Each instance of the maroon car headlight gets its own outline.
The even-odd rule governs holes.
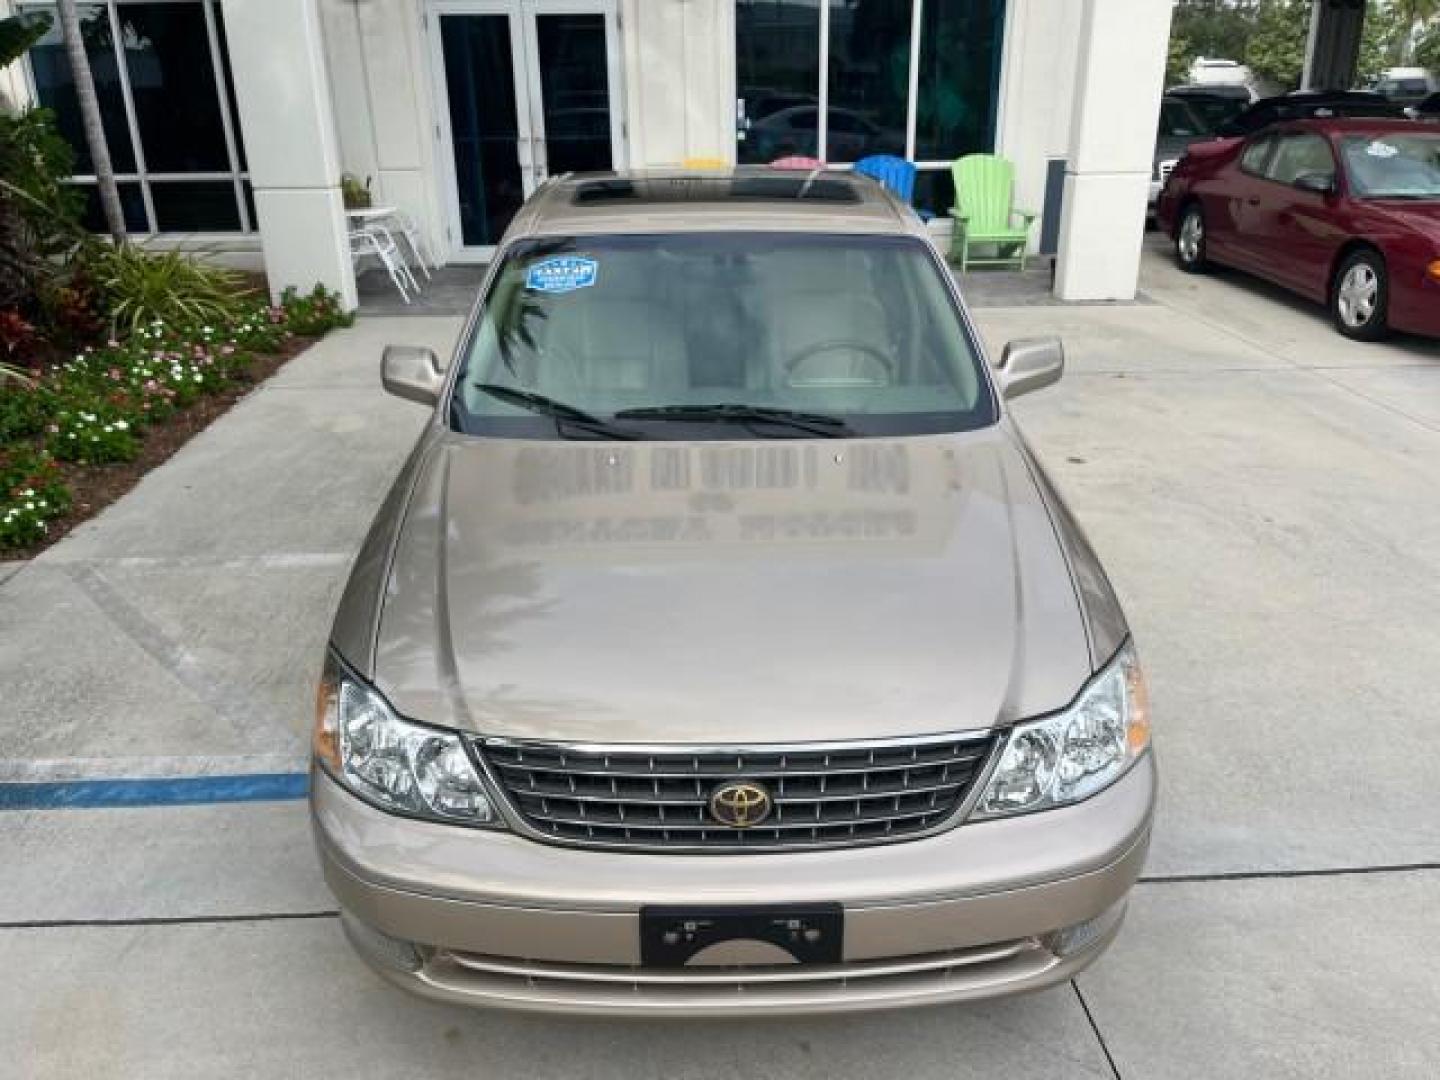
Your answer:
[[[1070,707],[1055,715],[1015,725],[1007,735],[1004,751],[971,818],[984,819],[1056,807],[1083,800],[1117,781],[1148,748],[1150,736],[1147,690],[1132,644],[1126,643],[1108,665],[1089,682]]]
[[[410,722],[397,716],[382,696],[347,669],[334,657],[328,655],[318,697],[314,746],[316,757],[329,774],[358,796],[384,809],[407,815],[476,826],[495,827],[502,825],[495,801],[458,734]]]

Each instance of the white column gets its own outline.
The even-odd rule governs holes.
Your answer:
[[[678,167],[688,158],[735,160],[735,16],[733,0],[622,0],[622,52],[626,85],[630,167]]]
[[[1068,155],[1055,292],[1064,300],[1129,300],[1135,295],[1170,27],[1172,4],[1151,0],[1086,0],[1079,34],[1075,97]]]
[[[318,282],[339,293],[346,308],[354,309],[357,298],[339,184],[341,165],[319,18],[315,0],[223,0],[228,46],[251,181],[253,186],[266,271],[273,298],[290,285],[306,292]]]

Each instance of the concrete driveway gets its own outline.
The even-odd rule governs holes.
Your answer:
[[[1148,303],[1117,307],[987,307],[976,313],[989,339],[1060,332],[1072,358],[1065,383],[1019,404],[1029,434],[1102,554],[1128,607],[1152,679],[1165,792],[1150,863],[1118,945],[1076,985],[986,1006],[803,1022],[638,1024],[561,1021],[438,1008],[389,989],[348,952],[312,856],[303,807],[284,780],[302,767],[316,660],[348,561],[420,421],[419,410],[381,395],[375,379],[379,345],[393,338],[443,347],[460,325],[450,318],[365,319],[302,356],[105,514],[28,566],[0,568],[0,781],[174,777],[200,804],[0,811],[0,1077],[433,1076],[677,1078],[696,1077],[1431,1077],[1440,1058],[1440,812],[1440,349],[1425,343],[1355,346],[1333,334],[1321,313],[1240,277],[1184,278],[1155,247],[1144,267]]]

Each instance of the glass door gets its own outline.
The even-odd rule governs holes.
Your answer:
[[[618,37],[613,0],[431,0],[428,19],[438,114],[437,134],[450,256],[458,261],[485,261],[522,203],[550,174],[618,168],[623,161],[623,126],[618,89]]]
[[[448,207],[447,238],[453,254],[482,253],[494,246],[533,186],[528,86],[524,70],[524,40],[517,5],[507,0],[446,0],[431,7],[432,60],[437,77],[438,133]]]
[[[532,121],[536,134],[536,168],[545,175],[613,169],[620,159],[622,127],[615,88],[617,56],[611,4],[546,2],[540,1],[528,5],[527,37],[530,56]]]

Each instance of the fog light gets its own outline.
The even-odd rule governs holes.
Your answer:
[[[1121,901],[1096,917],[1049,934],[1042,939],[1044,945],[1059,957],[1066,957],[1080,952],[1090,947],[1117,925],[1125,910],[1125,902]]]
[[[1440,258],[1431,262],[1427,267],[1427,274],[1432,281],[1440,282]]]
[[[414,973],[423,966],[423,956],[413,943],[392,937],[345,913],[342,917],[342,924],[347,936],[358,952],[379,966],[406,973]]]

